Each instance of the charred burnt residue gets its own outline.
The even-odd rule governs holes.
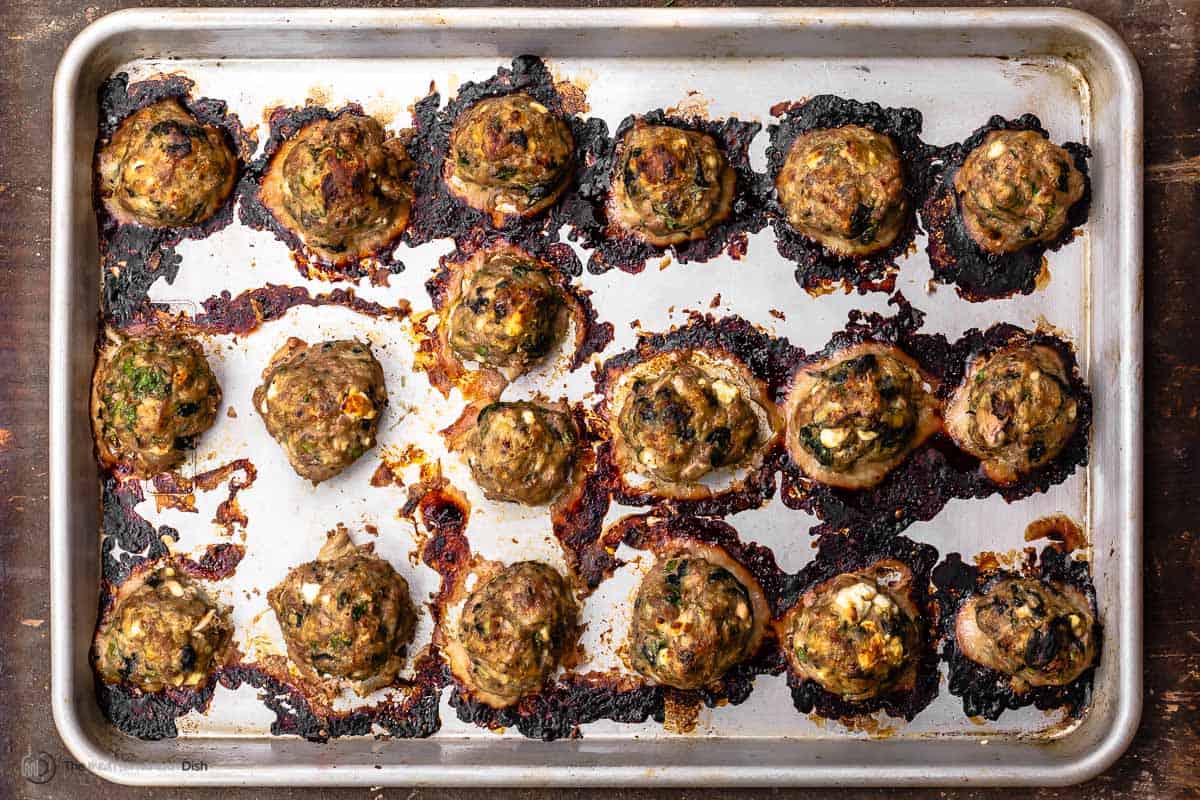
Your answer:
[[[154,307],[148,300],[149,287],[161,276],[169,284],[174,281],[182,262],[175,249],[181,240],[203,238],[232,223],[237,194],[235,190],[216,214],[200,225],[181,228],[152,228],[134,224],[119,224],[101,203],[98,181],[93,181],[93,201],[98,223],[102,273],[102,313],[108,323],[120,328]],[[240,172],[258,144],[223,101],[210,98],[192,99],[193,81],[181,75],[171,75],[130,83],[128,73],[118,73],[102,83],[98,95],[100,118],[93,165],[95,174],[100,152],[109,141],[121,122],[132,113],[164,99],[176,98],[200,121],[221,129],[232,152],[237,155]]]
[[[187,557],[179,557],[178,562],[185,572],[197,579],[212,581],[222,580],[232,576],[245,554],[245,547],[239,544],[227,543],[208,544],[205,551],[198,560]]]
[[[785,338],[775,337],[739,316],[716,317],[693,312],[688,323],[664,333],[639,333],[635,347],[609,358],[595,369],[596,392],[603,398],[598,408],[602,416],[615,412],[608,395],[621,373],[657,355],[677,351],[698,350],[727,357],[745,367],[753,377],[765,386],[768,399],[775,397],[790,378],[792,366],[804,354]],[[623,505],[653,506],[660,511],[701,516],[724,516],[761,506],[776,494],[776,475],[784,461],[781,442],[768,443],[757,465],[726,489],[712,492],[709,496],[685,499],[668,497],[629,485],[615,462],[611,441],[601,448],[601,456],[608,464],[604,473],[611,476],[611,497]]]
[[[662,722],[664,705],[662,688],[628,681],[609,675],[571,675],[567,674],[539,693],[527,696],[511,707],[498,709],[466,696],[455,686],[449,700],[460,720],[491,729],[514,727],[527,738],[549,741],[565,738],[581,738],[581,725],[604,719],[622,723],[641,723],[652,717]]]
[[[203,333],[244,335],[254,332],[263,324],[281,319],[291,308],[299,306],[340,306],[373,318],[391,320],[401,320],[408,316],[412,309],[406,300],[400,300],[396,306],[386,306],[358,297],[353,290],[340,288],[313,296],[305,287],[269,284],[265,286],[244,291],[235,296],[226,291],[202,301],[203,312],[187,322],[184,326]]]
[[[680,117],[658,108],[642,115],[632,115],[624,119],[591,166],[580,178],[579,194],[592,208],[592,215],[581,215],[573,221],[572,239],[593,250],[587,265],[589,273],[600,274],[616,268],[629,273],[640,273],[648,260],[669,251],[679,263],[708,261],[724,252],[739,260],[747,251],[749,235],[765,228],[767,217],[762,201],[764,178],[750,168],[749,146],[762,127],[759,122],[747,122],[736,119],[710,120],[699,117]],[[706,134],[713,138],[737,176],[730,217],[715,226],[702,238],[663,248],[649,244],[623,230],[608,218],[607,207],[621,143],[627,133],[639,122],[649,125],[674,127]]]
[[[930,611],[929,592],[930,576],[938,557],[936,549],[930,545],[916,542],[902,536],[825,535],[820,538],[816,558],[790,578],[788,589],[776,616],[781,617],[812,588],[841,574],[862,571],[881,561],[890,560],[904,563],[913,574],[908,596],[920,615],[918,622],[923,625],[921,653],[913,686],[863,701],[849,701],[829,691],[813,680],[788,671],[788,681],[795,707],[802,713],[815,713],[827,719],[846,719],[865,716],[883,710],[890,716],[910,721],[933,701],[939,689],[937,634]]]
[[[588,590],[594,589],[620,564],[602,545],[604,521],[611,504],[611,494],[616,476],[611,458],[606,455],[607,443],[602,442],[594,419],[587,414],[581,405],[572,407],[573,417],[580,435],[580,444],[571,483],[550,506],[552,528],[572,572],[581,578]]]
[[[575,175],[563,196],[546,211],[527,218],[508,217],[501,231],[507,240],[526,249],[536,249],[538,240],[557,241],[563,225],[579,228],[594,224],[594,212],[590,204],[578,197],[576,187],[587,169],[606,148],[608,129],[604,120],[579,116],[585,109],[580,101],[578,90],[562,91],[544,62],[536,56],[522,55],[513,59],[511,69],[500,67],[494,76],[480,82],[466,82],[459,87],[457,95],[440,109],[441,96],[435,90],[414,105],[415,136],[409,154],[418,163],[412,180],[416,195],[405,240],[414,246],[439,238],[451,238],[458,242],[470,236],[475,228],[495,229],[489,215],[467,205],[449,193],[442,174],[443,164],[449,151],[451,131],[460,115],[480,100],[522,92],[528,95],[567,122],[575,141]]]
[[[921,210],[921,217],[928,234],[927,250],[935,279],[941,283],[954,284],[959,295],[973,302],[1031,293],[1036,289],[1043,271],[1045,252],[1059,249],[1075,237],[1077,228],[1086,222],[1090,207],[1091,185],[1087,161],[1092,151],[1084,144],[1069,142],[1062,145],[1084,177],[1084,192],[1082,198],[1072,206],[1068,214],[1068,222],[1059,236],[1047,244],[1036,244],[1012,253],[1000,254],[989,253],[980,248],[970,236],[962,220],[953,179],[966,158],[991,132],[1001,130],[1031,130],[1049,138],[1039,119],[1032,113],[1012,120],[996,115],[964,141],[941,149],[930,177],[930,188]]]
[[[1025,576],[1071,586],[1085,596],[1093,611],[1098,607],[1089,562],[1072,559],[1063,548],[1053,544],[1043,549],[1035,561],[1033,548],[1027,548],[1028,559],[1019,573],[997,568],[982,568],[964,563],[960,554],[951,553],[932,572],[942,659],[948,663],[950,693],[962,698],[964,714],[996,721],[1005,710],[1033,706],[1042,711],[1063,708],[1070,717],[1079,719],[1091,701],[1096,666],[1090,667],[1077,678],[1064,686],[1027,687],[1021,692],[1014,688],[1012,678],[968,659],[960,650],[955,633],[956,617],[960,608],[973,595],[985,592],[996,582],[1005,578]],[[1097,618],[1092,632],[1096,642],[1097,662],[1103,645],[1103,629]]]
[[[134,509],[145,498],[140,483],[135,479],[122,479],[117,473],[104,475],[102,482],[102,523],[101,564],[103,581],[107,587],[118,586],[126,581],[132,572],[141,565],[170,555],[164,539],[178,541],[180,535],[176,529],[164,525],[157,528],[138,514]]]
[[[262,153],[247,165],[245,171],[234,192],[239,199],[238,213],[240,221],[249,227],[270,232],[289,248],[301,277],[332,281],[343,280],[357,282],[366,277],[375,285],[387,285],[387,275],[401,273],[406,267],[393,255],[397,240],[386,244],[376,252],[338,264],[332,264],[305,246],[300,237],[281,222],[262,201],[260,191],[272,161],[286,141],[295,136],[308,125],[319,120],[333,120],[345,115],[365,115],[358,103],[349,103],[336,110],[310,105],[298,108],[276,107],[269,116],[270,132]]]
[[[928,191],[932,149],[921,140],[922,114],[918,109],[883,107],[873,102],[866,103],[833,95],[820,95],[799,103],[779,103],[771,108],[771,114],[780,119],[779,124],[768,125],[767,178],[763,184],[766,205],[780,254],[796,264],[795,278],[800,286],[810,293],[823,293],[843,284],[862,293],[870,291],[892,292],[899,268],[897,262],[909,251],[920,228],[916,215]],[[891,137],[899,152],[904,169],[905,195],[909,204],[908,218],[893,243],[879,252],[863,256],[842,256],[797,232],[789,223],[776,193],[774,183],[796,138],[809,131],[847,126],[857,125]]]
[[[897,292],[888,302],[897,307],[897,313],[887,317],[877,313],[850,312],[846,328],[834,334],[822,351],[796,359],[792,368],[822,360],[847,347],[867,341],[893,345],[916,360],[924,370],[939,381],[938,398],[945,402],[961,381],[972,357],[1024,342],[1049,346],[1060,354],[1071,378],[1071,387],[1079,399],[1079,426],[1062,452],[1048,464],[1001,487],[984,474],[978,459],[959,449],[944,433],[935,434],[873,488],[861,490],[839,489],[807,478],[790,459],[785,459],[782,473],[781,497],[786,506],[811,512],[823,521],[809,532],[815,535],[853,531],[865,533],[898,534],[914,522],[931,520],[951,499],[983,498],[999,493],[1008,503],[1045,491],[1067,479],[1079,466],[1087,463],[1091,414],[1090,392],[1081,379],[1072,345],[1048,332],[1031,332],[1006,324],[997,324],[986,331],[970,330],[953,343],[941,335],[920,333],[925,315]]]
[[[401,685],[400,696],[383,700],[372,706],[345,711],[336,711],[311,702],[300,688],[280,680],[262,668],[251,664],[240,664],[227,667],[220,671],[220,682],[225,688],[236,689],[244,684],[259,689],[259,700],[276,716],[269,729],[273,736],[293,735],[315,742],[324,742],[341,737],[378,735],[380,728],[393,738],[425,738],[437,732],[441,725],[439,707],[442,683],[440,667],[434,657],[423,653],[416,659],[414,680]]]
[[[98,705],[105,718],[121,732],[143,740],[152,741],[178,737],[176,719],[193,711],[205,712],[211,702],[215,686],[215,679],[200,688],[170,687],[158,692],[145,692],[123,683],[113,684],[106,683],[96,675],[95,688]]]

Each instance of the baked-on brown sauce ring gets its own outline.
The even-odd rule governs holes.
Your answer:
[[[768,126],[770,141],[767,152],[769,182],[764,188],[768,196],[766,203],[780,255],[796,263],[796,280],[809,294],[822,294],[843,287],[860,291],[893,291],[899,262],[910,250],[917,232],[916,211],[923,199],[931,149],[921,141],[922,114],[912,108],[885,108],[876,103],[865,103],[832,95],[820,95],[800,103],[779,103],[770,110],[781,122]],[[898,158],[903,186],[900,195],[904,207],[897,219],[887,223],[896,229],[887,244],[867,252],[839,252],[800,232],[790,224],[788,211],[775,185],[785,169],[793,144],[800,138],[844,126],[856,126],[889,139]]]
[[[958,553],[951,553],[932,573],[942,658],[949,667],[948,689],[961,698],[966,716],[995,720],[1006,710],[1032,705],[1041,710],[1064,709],[1069,717],[1078,718],[1090,701],[1096,665],[1099,661],[1103,636],[1089,562],[1072,559],[1065,547],[1056,543],[1045,547],[1038,556],[1033,548],[1026,548],[1026,560],[1017,571],[1002,569],[992,562],[977,566],[964,563]],[[965,605],[973,598],[986,593],[999,582],[1022,577],[1043,581],[1085,604],[1093,622],[1089,635],[1093,650],[1092,663],[1066,685],[1033,685],[990,668],[967,657],[958,641],[958,618]]]
[[[1082,197],[1070,207],[1065,226],[1058,235],[1045,243],[1037,242],[1011,253],[993,253],[981,248],[972,238],[963,221],[958,196],[954,186],[957,173],[969,155],[995,131],[1032,131],[1044,137],[1050,137],[1035,115],[1026,114],[1014,120],[994,116],[962,143],[943,148],[930,178],[930,190],[921,208],[921,219],[928,232],[927,250],[936,282],[955,285],[958,294],[965,299],[975,302],[1033,292],[1044,279],[1045,253],[1059,249],[1075,237],[1078,228],[1086,222],[1090,206],[1091,186],[1087,163],[1092,151],[1085,145],[1071,142],[1063,145],[1084,180]]]

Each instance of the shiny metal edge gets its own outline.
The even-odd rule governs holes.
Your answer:
[[[61,60],[54,84],[50,377],[50,479],[52,711],[62,740],[74,757],[104,779],[131,785],[656,786],[784,786],[1062,785],[1082,782],[1102,772],[1124,752],[1136,731],[1142,706],[1142,89],[1138,68],[1126,45],[1107,25],[1082,12],[1048,9],[562,9],[492,9],[437,10],[199,9],[121,11],[99,19],[76,37]],[[781,28],[917,31],[968,27],[977,33],[1045,30],[1086,46],[1092,61],[1088,70],[1103,71],[1114,84],[1120,135],[1118,240],[1119,380],[1118,458],[1116,480],[1121,526],[1116,534],[1119,596],[1107,646],[1117,648],[1117,696],[1101,739],[1086,750],[1057,759],[1051,753],[1068,744],[1002,744],[984,750],[975,744],[930,741],[942,758],[922,758],[921,742],[836,742],[804,746],[820,760],[778,759],[778,742],[739,739],[732,764],[694,760],[705,740],[653,746],[664,757],[631,766],[638,758],[599,759],[599,750],[582,743],[532,744],[545,757],[541,763],[520,763],[528,753],[523,743],[493,747],[508,763],[470,761],[480,748],[451,742],[411,743],[410,750],[438,754],[443,760],[424,763],[340,766],[315,763],[323,747],[295,741],[275,742],[261,754],[276,754],[280,744],[293,753],[312,753],[312,760],[243,761],[192,773],[147,768],[219,750],[199,741],[145,744],[99,729],[90,675],[77,674],[90,632],[75,630],[73,588],[85,579],[91,596],[95,569],[73,540],[72,522],[81,511],[71,468],[91,442],[72,435],[72,395],[81,367],[73,322],[94,318],[94,306],[81,310],[71,297],[78,292],[71,244],[79,228],[92,222],[78,215],[74,120],[84,70],[121,36],[193,32],[219,36],[228,31],[270,31],[284,25],[326,34],[364,28],[420,30],[475,29],[482,25],[525,31],[564,27],[584,30],[616,27],[724,29]],[[235,739],[230,752],[262,749]],[[90,368],[91,328],[87,328],[86,366]],[[877,757],[884,750],[894,756],[883,763]]]

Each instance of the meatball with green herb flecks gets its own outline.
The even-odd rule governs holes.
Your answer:
[[[197,687],[207,683],[231,637],[232,629],[224,613],[201,588],[171,565],[132,579],[136,584],[123,588],[111,613],[102,623],[98,631],[95,646],[97,673],[108,683],[126,682],[144,691],[157,691],[171,687]]]
[[[450,652],[451,668],[457,678],[479,699],[495,707],[504,707],[540,689],[557,668],[576,627],[577,608],[566,584],[557,571],[542,563],[527,561],[509,566],[476,588],[466,600]]]
[[[947,407],[947,430],[958,446],[980,459],[985,473],[997,483],[1011,483],[1020,476],[1045,465],[1061,452],[1078,426],[1079,403],[1061,358],[1055,350],[1044,346],[1018,346],[1005,349],[974,362]]]
[[[443,168],[443,176],[450,192],[472,207],[489,215],[498,227],[508,218],[533,216],[553,204],[570,183],[574,169],[574,138],[568,123],[528,94],[515,93],[481,100],[462,113],[455,122],[450,135],[450,146]]]
[[[1083,197],[1085,189],[1085,176],[1076,168],[1072,155],[1035,130],[998,130],[990,133],[966,158],[954,177],[954,188],[959,200],[959,207],[967,232],[979,247],[988,252],[997,254],[1012,253],[1034,244],[1051,242],[1059,236],[1068,224],[1070,208]]]
[[[512,248],[483,251],[465,265],[460,289],[448,312],[448,343],[458,358],[492,367],[523,371],[546,356],[565,334],[567,310],[562,292],[549,273],[550,266]]]
[[[766,614],[761,589],[751,577],[727,558],[724,563],[710,553],[681,551],[662,555],[643,579],[634,602],[629,648],[632,665],[638,672],[659,684],[681,689],[700,689],[720,678],[732,667],[755,653],[760,642]]]
[[[310,345],[294,337],[275,353],[263,374],[263,383],[254,391],[253,402],[272,436],[281,444],[295,472],[316,484],[340,473],[375,445],[378,426],[388,401],[383,371],[368,345],[354,340],[330,341]]]
[[[982,593],[967,600],[956,615],[955,634],[960,651],[970,660],[1007,675],[1028,686],[1063,686],[1074,680],[1095,662],[1096,655],[1095,618],[1089,603],[1082,593],[1067,585],[1057,586],[1031,578],[1003,578]]]
[[[293,568],[279,585],[268,592],[268,602],[275,613],[286,642],[289,658],[303,671],[350,681],[361,695],[392,682],[403,665],[406,646],[412,638],[416,618],[407,583],[388,562],[374,554],[369,547],[355,547],[343,527],[331,534],[315,560]]]
[[[612,219],[622,228],[650,244],[662,247],[702,238],[715,226],[730,216],[737,176],[713,137],[705,133],[664,125],[649,125],[638,121],[621,141],[613,174],[609,208]]]
[[[166,98],[136,111],[120,123],[110,142],[101,149],[98,159],[98,190],[107,210],[121,223],[135,222],[153,228],[195,226],[211,218],[231,195],[237,175],[237,161],[224,133],[217,127],[202,123],[175,98]]]
[[[282,224],[298,236],[306,246],[330,262],[339,262],[373,255],[394,241],[407,227],[414,193],[408,179],[414,165],[401,138],[389,138],[382,125],[372,117],[353,113],[343,113],[331,119],[319,119],[304,126],[292,138],[285,140],[272,158],[262,184],[261,199]]]
[[[933,396],[933,382],[912,359],[894,347],[866,342],[799,369],[787,398],[787,446],[790,457],[807,476],[826,484],[851,489],[868,488],[877,484],[911,452],[941,426],[938,405]]]
[[[874,570],[857,573],[842,573],[808,591],[788,613],[782,626],[785,647],[789,662],[797,673],[816,682],[829,691],[848,701],[868,700],[902,687],[902,683],[911,683],[921,641],[916,610],[905,596],[875,578]],[[907,566],[895,565],[906,573]]]
[[[467,460],[475,480],[491,499],[534,505],[546,504],[560,493],[570,478],[575,461],[579,434],[571,413],[530,402],[504,402],[489,405],[481,411],[467,444]]]
[[[174,333],[130,338],[115,348],[101,353],[94,378],[92,407],[94,432],[101,461],[107,464],[126,463],[140,476],[147,477],[178,466],[195,438],[213,426],[222,398],[221,389],[198,342]]]
[[[860,126],[850,125],[836,128],[812,130],[801,134],[792,143],[776,181],[778,195],[790,225],[796,230],[841,256],[864,256],[887,248],[894,242],[904,226],[908,214],[903,165],[894,141],[888,136]]]

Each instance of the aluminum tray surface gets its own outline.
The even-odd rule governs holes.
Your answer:
[[[64,59],[56,85],[51,426],[55,717],[75,757],[109,779],[133,783],[492,784],[784,784],[1065,783],[1096,773],[1124,749],[1140,710],[1140,82],[1123,44],[1092,18],[1068,12],[864,11],[543,12],[507,9],[454,12],[125,12],[104,19],[81,34]],[[1089,224],[1074,242],[1049,256],[1051,281],[1032,295],[974,305],[933,284],[923,245],[902,261],[897,289],[927,315],[924,330],[953,336],[1003,320],[1031,329],[1046,321],[1075,343],[1096,404],[1090,465],[1050,491],[1010,505],[999,498],[952,502],[932,520],[904,532],[945,554],[1020,550],[1029,521],[1062,512],[1087,529],[1106,640],[1092,704],[1079,722],[1028,708],[987,723],[967,718],[943,681],[938,699],[909,724],[881,715],[869,730],[816,720],[794,711],[783,677],[760,677],[745,704],[703,710],[692,734],[668,734],[657,723],[585,725],[582,740],[545,744],[459,722],[443,693],[440,731],[428,740],[339,739],[323,745],[268,735],[272,716],[250,687],[218,690],[209,711],[181,718],[179,739],[150,743],[124,737],[105,723],[96,708],[87,660],[98,575],[96,481],[85,415],[98,286],[90,168],[98,82],[120,70],[136,80],[166,71],[195,80],[195,95],[221,99],[265,141],[264,111],[314,101],[333,109],[354,101],[395,129],[409,126],[409,106],[435,85],[445,101],[463,81],[484,79],[524,51],[544,56],[557,77],[585,87],[590,113],[614,128],[628,114],[669,106],[769,124],[772,104],[825,93],[922,110],[925,141],[942,145],[963,139],[993,114],[1036,113],[1055,140],[1090,144],[1095,195]],[[413,367],[410,322],[376,320],[341,308],[297,308],[249,336],[207,336],[205,346],[236,419],[222,414],[196,454],[197,471],[249,456],[259,477],[238,499],[250,522],[232,538],[248,551],[233,577],[207,587],[234,610],[235,636],[248,659],[283,649],[264,595],[290,567],[313,558],[327,530],[341,521],[357,542],[369,541],[406,576],[418,601],[436,589],[438,576],[414,558],[413,526],[397,517],[404,491],[370,486],[376,453],[316,489],[295,476],[250,405],[250,395],[270,354],[288,337],[368,339],[385,367],[392,404],[380,428],[381,449],[419,446],[471,500],[469,538],[476,553],[502,561],[534,557],[564,568],[546,511],[488,502],[437,433],[461,410],[462,397],[442,398]],[[639,328],[656,332],[686,321],[688,309],[739,314],[810,352],[820,348],[854,308],[891,313],[885,294],[808,296],[795,282],[768,229],[751,237],[746,257],[582,276],[579,281],[617,334],[601,358],[628,348]],[[153,285],[151,298],[192,314],[206,297],[275,283],[327,291],[331,285],[301,278],[281,241],[236,222],[209,237],[181,243],[179,277]],[[643,558],[633,559],[584,603],[586,670],[615,668]],[[809,514],[786,509],[777,498],[764,508],[728,517],[744,539],[768,545],[785,571],[794,572],[812,557]],[[423,285],[450,242],[396,250],[407,268],[385,287],[361,283],[358,295],[388,305],[407,298],[418,312],[431,306]],[[179,529],[178,551],[194,554],[229,538],[211,520],[224,491],[197,493],[198,514],[156,509],[152,495],[137,509],[147,520]],[[587,397],[592,373],[553,363],[509,387],[506,399],[533,393]],[[189,773],[167,768],[185,757],[207,761],[208,771]],[[752,143],[752,166],[765,169],[766,130]],[[427,610],[420,619],[415,648],[429,641],[432,624]],[[610,519],[635,510],[614,505]]]

